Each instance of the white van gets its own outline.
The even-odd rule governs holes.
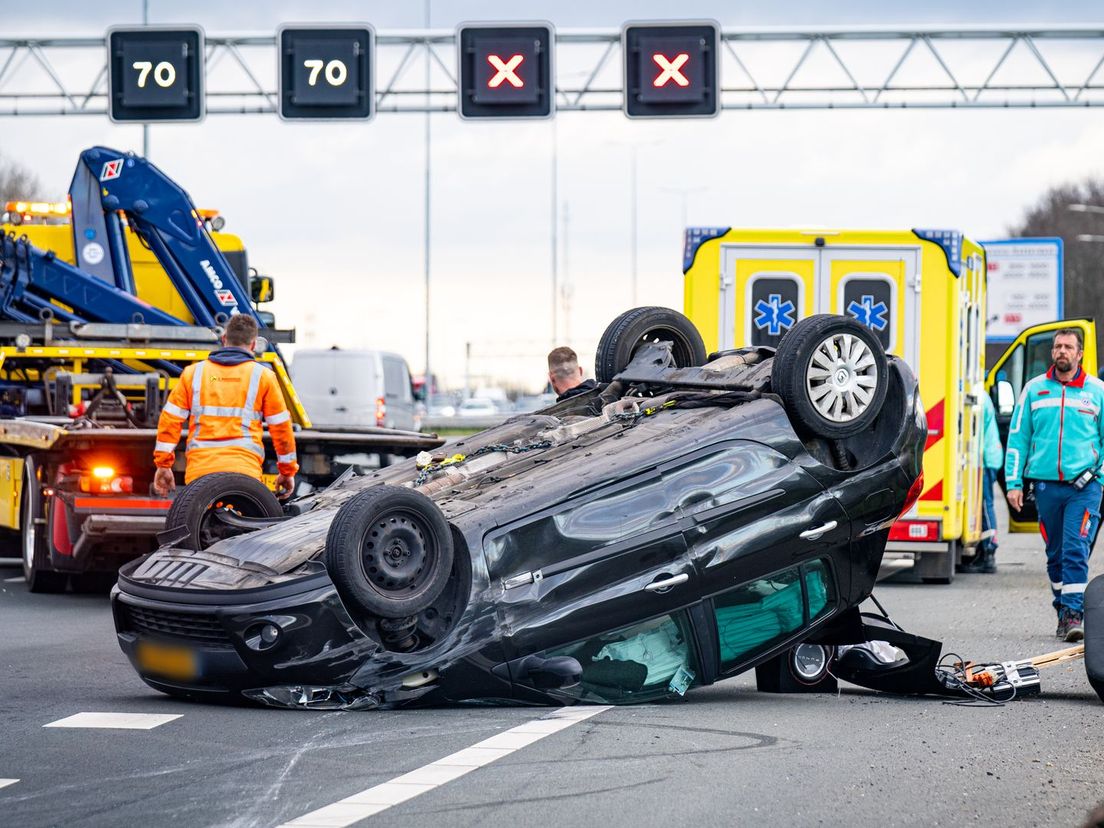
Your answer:
[[[332,428],[375,426],[415,431],[415,403],[409,369],[403,357],[394,353],[369,350],[348,350],[335,348],[321,350],[300,350],[295,353],[291,370],[293,384],[315,428],[323,429]]]

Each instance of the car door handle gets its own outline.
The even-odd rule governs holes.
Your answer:
[[[838,526],[837,521],[833,520],[819,526],[800,532],[799,537],[803,539],[814,540],[818,539],[825,534]]]
[[[654,581],[644,587],[645,590],[653,593],[662,593],[674,587],[688,582],[690,577],[686,572],[678,575],[660,580]]]

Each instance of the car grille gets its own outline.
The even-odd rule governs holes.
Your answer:
[[[124,612],[128,627],[131,631],[156,637],[168,637],[228,647],[232,645],[228,634],[213,615],[163,611],[123,604]]]

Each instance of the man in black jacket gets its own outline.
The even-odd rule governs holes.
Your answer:
[[[585,393],[597,387],[595,380],[584,380],[582,367],[578,365],[577,353],[569,347],[562,346],[554,349],[548,354],[548,378],[557,396],[557,402]]]

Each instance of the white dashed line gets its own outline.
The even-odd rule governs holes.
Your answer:
[[[6,583],[20,583],[25,582],[25,579],[22,575],[17,577],[5,578],[4,581]]]
[[[19,779],[4,778],[0,778],[0,789],[4,788],[8,786],[16,783],[20,781]]]
[[[543,718],[512,728],[444,758],[289,821],[278,828],[344,828],[418,796],[510,754],[524,747],[609,709],[609,705],[562,708]]]
[[[182,714],[109,713],[103,712],[82,712],[50,723],[42,726],[50,728],[92,728],[149,730],[179,718]]]

